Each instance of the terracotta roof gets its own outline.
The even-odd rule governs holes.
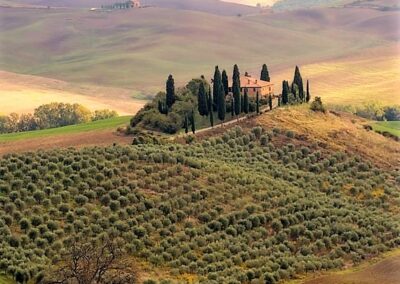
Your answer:
[[[240,76],[240,81],[241,87],[254,88],[258,88],[272,86],[273,84],[269,82],[265,81],[255,78],[248,76]],[[229,81],[229,86],[232,87],[232,80]]]

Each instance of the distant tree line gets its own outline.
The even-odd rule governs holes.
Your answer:
[[[353,105],[331,105],[330,107],[335,110],[340,111],[348,112],[356,115],[370,120],[383,121],[400,121],[400,105],[392,105],[388,106],[378,102],[374,101],[370,102],[366,102],[360,105],[355,106]]]
[[[12,113],[7,116],[0,116],[0,133],[8,133],[29,131],[34,130],[45,129],[77,124],[111,118],[118,116],[117,112],[106,109],[92,112],[85,107],[79,104],[57,103],[51,103],[40,106],[34,110],[33,114],[29,113],[20,115],[16,113]]]
[[[192,80],[183,88],[175,89],[175,82],[173,76],[169,74],[166,84],[166,88],[165,92],[160,92],[151,103],[147,104],[131,121],[131,127],[133,128],[142,123],[147,128],[159,130],[163,132],[173,134],[184,128],[187,134],[190,129],[194,134],[197,128],[198,130],[196,117],[208,117],[208,126],[213,127],[216,119],[223,123],[229,113],[231,119],[244,114],[255,113],[260,114],[262,104],[272,109],[273,105],[273,99],[271,95],[266,99],[261,99],[258,91],[255,98],[250,98],[246,89],[242,92],[239,67],[235,64],[233,68],[232,81],[232,93],[229,92],[229,87],[228,76],[226,70],[221,71],[216,65],[213,78],[209,84],[204,76]],[[260,79],[266,81],[270,81],[270,78],[267,65],[263,64],[261,72]]]

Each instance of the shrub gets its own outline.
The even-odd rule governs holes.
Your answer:
[[[313,111],[317,112],[321,112],[325,113],[326,111],[325,107],[324,106],[320,97],[315,97],[313,102],[311,103],[310,108]]]

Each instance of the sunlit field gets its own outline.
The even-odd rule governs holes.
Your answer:
[[[111,109],[115,110],[121,115],[135,114],[146,102],[143,100],[136,100],[131,97],[135,94],[131,91],[93,86],[82,86],[69,84],[65,82],[57,80],[39,77],[22,75],[0,71],[0,114],[8,114],[12,112],[21,113],[30,113],[37,107],[41,105],[53,102],[78,103],[83,105],[93,111],[100,109]]]
[[[321,96],[324,102],[334,104],[351,104],[358,105],[370,101],[378,101],[383,104],[400,104],[400,96],[396,95],[400,87],[400,58],[397,52],[397,46],[382,48],[364,51],[356,55],[334,60],[301,66],[302,71],[306,79],[310,79],[311,92],[313,96]],[[293,70],[286,70],[274,77],[277,84],[285,78],[292,79]]]

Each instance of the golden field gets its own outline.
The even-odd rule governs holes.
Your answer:
[[[93,111],[97,109],[111,109],[115,110],[121,115],[128,115],[136,113],[144,104],[145,100],[137,100],[132,98],[131,91],[120,89],[90,86],[80,86],[68,83],[58,80],[26,75],[21,75],[8,72],[0,71],[0,102],[2,114],[8,114],[12,112],[21,113],[26,113],[31,112],[40,105],[52,102],[77,103],[81,104]]]
[[[318,96],[322,97],[323,101],[330,104],[347,104],[358,105],[370,101],[378,101],[384,105],[400,104],[400,97],[397,92],[400,88],[400,68],[399,45],[393,45],[393,46],[364,50],[357,54],[340,58],[308,64],[301,66],[301,71],[303,76],[303,80],[309,79],[312,96]],[[293,69],[286,69],[273,75],[274,82],[277,84],[277,89],[281,90],[281,80],[292,80],[293,74]]]
[[[303,136],[306,144],[315,143],[327,149],[337,151],[356,154],[372,162],[384,167],[398,167],[400,160],[400,147],[399,143],[383,136],[372,131],[366,131],[363,126],[369,123],[368,121],[359,117],[346,113],[316,113],[309,110],[308,105],[301,105],[287,108],[281,108],[265,114],[257,118],[257,123],[270,128],[275,127],[289,129]]]

